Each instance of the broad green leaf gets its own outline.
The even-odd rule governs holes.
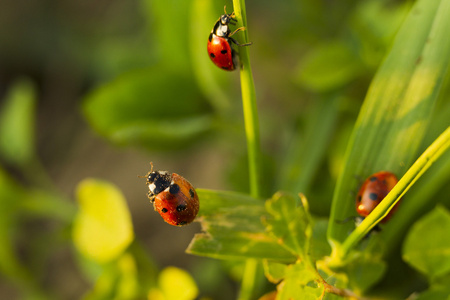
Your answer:
[[[416,300],[435,300],[439,299],[446,300],[450,300],[450,287],[446,286],[448,287],[431,288],[431,289],[426,291],[419,294],[417,298],[413,298]]]
[[[357,293],[362,293],[370,288],[380,280],[385,273],[387,267],[385,262],[381,259],[380,255],[374,255],[370,252],[367,251],[359,253],[359,257],[353,260],[345,267],[345,271],[348,277],[351,289]]]
[[[324,292],[324,286],[318,283],[321,279],[317,272],[308,268],[304,263],[298,262],[297,263],[287,266],[285,274],[285,278],[277,287],[278,293],[276,299],[279,300],[313,300],[320,299],[320,297]]]
[[[34,154],[35,105],[36,99],[34,87],[30,81],[26,80],[19,80],[10,89],[5,102],[0,111],[0,153],[4,158],[12,163],[22,166],[29,162]]]
[[[73,241],[79,252],[88,258],[98,263],[105,263],[116,258],[127,248],[134,238],[133,228],[129,211],[122,193],[113,185],[104,181],[93,179],[84,179],[77,187],[76,195],[79,206],[79,211],[75,218],[73,228]]]
[[[268,231],[277,239],[279,243],[294,255],[298,256],[300,258],[306,258],[309,251],[309,246],[312,230],[311,218],[308,211],[308,208],[299,203],[294,197],[288,194],[278,193],[271,199],[266,202],[266,208],[270,215],[270,216],[264,219]]]
[[[94,128],[102,135],[114,142],[121,145],[137,145],[153,149],[166,149],[170,147],[185,147],[194,143],[200,137],[211,129],[212,121],[208,105],[204,100],[192,78],[155,66],[150,69],[137,71],[124,75],[113,81],[97,89],[87,96],[83,104],[83,109],[86,117]]]
[[[295,261],[295,256],[278,244],[272,236],[266,232],[265,226],[261,223],[261,218],[267,214],[263,201],[251,197],[247,195],[231,192],[204,190],[197,190],[201,204],[197,220],[201,223],[203,232],[195,235],[187,250],[188,253],[222,259],[242,258],[265,258],[277,261],[290,262]]]
[[[449,237],[450,227],[450,212],[441,206],[439,206],[417,222],[410,231],[403,246],[403,259],[412,266],[426,275],[431,279],[450,273],[450,241]]]
[[[335,220],[343,220],[355,214],[352,192],[357,191],[359,183],[358,178],[365,178],[376,171],[387,170],[401,177],[414,160],[429,122],[432,110],[440,88],[443,77],[448,68],[450,55],[450,41],[447,37],[450,26],[450,4],[448,0],[418,0],[397,35],[393,47],[372,82],[361,110],[347,150],[345,167],[339,178],[333,198],[331,217],[328,230],[328,237],[336,253],[340,252],[341,243],[347,236],[352,226],[339,224]]]
[[[283,280],[286,274],[286,271],[288,267],[288,265],[280,263],[275,262],[271,262],[266,260],[263,263],[264,271],[266,278],[271,282],[276,284]]]
[[[309,254],[313,262],[314,261],[318,260],[330,254],[331,248],[326,238],[326,234],[328,223],[328,219],[315,219],[313,223],[311,242]]]
[[[160,289],[165,300],[175,299],[184,300],[191,300],[195,299],[198,295],[199,291],[197,286],[194,280],[191,275],[187,272],[181,269],[174,267],[167,267],[161,271],[158,282]]]

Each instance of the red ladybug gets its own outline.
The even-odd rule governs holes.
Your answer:
[[[224,7],[225,14],[223,14],[215,24],[210,34],[208,39],[207,48],[208,54],[211,59],[215,65],[224,70],[231,71],[236,69],[237,61],[237,55],[235,51],[232,47],[230,42],[231,42],[239,46],[247,46],[253,43],[240,44],[234,39],[231,36],[237,32],[246,29],[243,27],[238,28],[232,32],[230,30],[228,24],[235,25],[237,21],[234,17],[234,12],[230,14],[227,14]]]
[[[191,184],[183,177],[175,173],[170,173],[166,171],[150,171],[146,176],[148,186],[149,190],[148,197],[153,204],[155,209],[162,217],[166,222],[172,225],[179,226],[186,225],[192,222],[195,218],[199,210],[199,201],[197,193]]]
[[[362,217],[367,217],[375,208],[386,196],[392,189],[396,185],[398,181],[397,177],[393,173],[385,171],[381,171],[374,174],[367,178],[361,187],[357,195],[356,202],[356,210],[358,214]],[[385,218],[380,222],[385,224],[393,214],[397,208],[399,201]]]

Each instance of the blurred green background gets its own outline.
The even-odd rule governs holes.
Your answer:
[[[183,174],[195,187],[247,191],[246,148],[242,117],[238,72],[226,73],[214,66],[207,57],[206,43],[209,32],[226,4],[230,13],[233,3],[208,0],[75,1],[35,0],[0,0],[0,92],[2,197],[5,219],[0,237],[12,247],[0,253],[5,260],[11,255],[26,271],[16,275],[7,263],[1,266],[0,294],[6,299],[13,299],[23,294],[19,291],[27,286],[32,296],[36,285],[57,299],[78,299],[90,289],[92,283],[81,269],[71,242],[70,227],[75,207],[74,194],[77,183],[88,177],[101,178],[114,184],[123,192],[130,210],[136,239],[159,268],[172,265],[189,270],[203,294],[217,300],[234,298],[237,285],[231,275],[215,271],[223,267],[218,262],[185,254],[184,250],[200,227],[197,223],[184,228],[175,228],[164,223],[148,202],[145,181],[136,177],[148,173],[151,160],[156,168]],[[413,1],[370,0],[366,1],[289,0],[277,1],[247,1],[248,34],[251,42],[250,53],[257,94],[264,158],[264,192],[267,197],[279,188],[306,193],[314,214],[326,216],[330,213],[331,198],[348,139],[370,82]],[[311,169],[292,170],[292,163],[311,162]],[[297,182],[298,172],[307,172],[303,181]],[[309,159],[304,158],[312,152],[316,154]]]

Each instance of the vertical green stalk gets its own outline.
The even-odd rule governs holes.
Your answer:
[[[241,88],[246,137],[247,141],[248,160],[249,166],[249,172],[250,192],[253,197],[257,198],[261,197],[260,182],[261,171],[260,160],[261,156],[258,115],[257,110],[255,89],[250,65],[249,52],[248,47],[240,47],[239,51]],[[251,299],[257,286],[259,277],[261,279],[261,265],[257,260],[249,259],[246,263],[239,298],[241,300]],[[245,0],[233,0],[233,5],[238,27],[242,26],[247,30],[243,30],[244,42],[240,39],[241,43],[248,42],[247,24],[245,7]]]
[[[240,69],[241,88],[246,137],[247,141],[249,168],[250,192],[253,197],[257,198],[261,196],[260,191],[260,155],[260,145],[259,126],[255,91],[252,72],[251,70],[249,56],[249,47],[239,47]],[[235,14],[238,21],[237,27],[243,26],[247,29],[245,6],[245,0],[233,0]],[[244,41],[248,43],[248,35],[247,30],[242,31],[244,37]]]

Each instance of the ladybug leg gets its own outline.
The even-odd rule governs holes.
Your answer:
[[[154,193],[148,192],[147,197],[149,198],[150,202],[150,203],[154,203],[156,195],[152,194]]]
[[[229,34],[228,37],[230,37],[236,33],[240,31],[244,31],[245,29],[245,27],[240,27],[238,28]]]
[[[252,45],[252,42],[247,43],[243,44],[238,43],[236,40],[230,37],[228,37],[228,41],[229,40],[238,46],[242,47],[243,46],[247,46]]]

